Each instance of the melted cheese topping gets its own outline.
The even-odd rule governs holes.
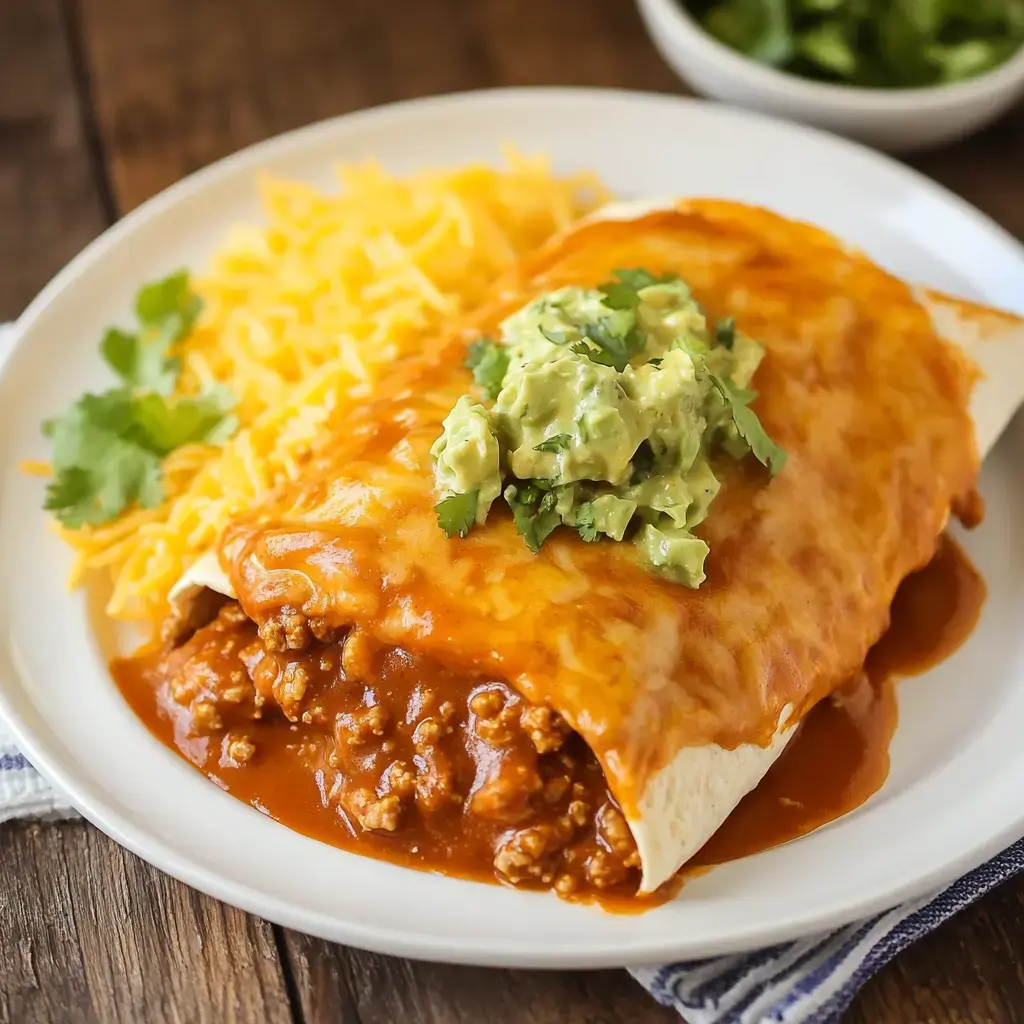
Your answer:
[[[768,744],[783,708],[792,704],[794,720],[855,672],[885,627],[899,581],[929,560],[950,511],[972,494],[978,462],[967,406],[973,373],[959,355],[936,336],[927,314],[903,284],[818,230],[740,205],[704,200],[636,221],[584,225],[513,271],[496,301],[463,335],[439,338],[416,359],[400,364],[372,401],[333,423],[330,438],[298,485],[287,487],[226,532],[220,555],[247,613],[260,622],[286,606],[340,625],[358,622],[386,642],[431,654],[453,669],[503,678],[534,702],[550,704],[564,714],[595,750],[627,811],[641,797],[646,780],[685,746]],[[754,406],[769,433],[789,452],[789,464],[773,481],[753,458],[715,466],[724,486],[699,533],[711,546],[706,583],[696,592],[656,578],[639,565],[630,544],[585,544],[568,531],[556,531],[537,556],[526,550],[509,517],[499,515],[463,540],[447,540],[436,524],[429,450],[454,399],[471,385],[462,361],[464,343],[534,296],[566,284],[596,286],[616,267],[634,266],[683,276],[713,317],[730,315],[769,351],[753,383],[761,394]]]

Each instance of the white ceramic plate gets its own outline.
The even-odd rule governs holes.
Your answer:
[[[965,544],[991,587],[982,622],[967,645],[937,670],[900,687],[901,723],[892,748],[892,771],[882,791],[860,810],[792,844],[715,870],[686,886],[679,899],[644,915],[613,915],[539,895],[423,874],[351,855],[298,835],[226,795],[152,738],[125,705],[109,678],[86,595],[63,589],[69,556],[43,520],[41,482],[18,475],[18,459],[47,456],[37,425],[88,387],[105,382],[96,346],[104,325],[126,320],[136,286],[183,264],[201,268],[231,223],[259,219],[254,177],[259,170],[331,186],[333,163],[375,156],[394,171],[498,157],[501,143],[550,153],[559,171],[594,167],[621,196],[712,194],[760,203],[830,228],[906,278],[1024,313],[1024,253],[1010,237],[960,200],[891,161],[824,135],[693,101],[614,92],[527,90],[463,95],[397,105],[332,121],[267,142],[195,175],[146,204],[97,240],[50,284],[21,319],[21,339],[0,381],[0,674],[3,710],[27,755],[101,829],[157,866],[206,892],[287,926],[365,948],[421,958],[511,966],[586,967],[648,963],[742,949],[824,929],[931,890],[992,855],[1024,831],[1024,628],[1024,536],[1015,527],[1024,509],[1024,423],[1019,418],[984,468],[988,520]]]

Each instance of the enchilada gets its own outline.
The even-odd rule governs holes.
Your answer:
[[[517,268],[479,319],[400,366],[371,400],[333,425],[298,487],[285,487],[227,530],[214,563],[200,566],[177,593],[192,638],[133,667],[189,711],[188,725],[222,763],[242,770],[260,756],[259,724],[275,715],[346,829],[437,868],[555,887],[558,892],[654,890],[696,851],[770,765],[812,707],[855,675],[886,627],[898,584],[931,559],[950,512],[972,521],[978,456],[968,404],[974,371],[934,330],[927,310],[906,286],[817,231],[750,208],[704,201],[626,221],[583,225]],[[584,539],[556,529],[536,554],[525,547],[510,516],[497,516],[462,538],[447,538],[436,524],[437,490],[430,453],[454,404],[472,385],[463,364],[464,348],[529,303],[560,288],[597,286],[623,265],[683,277],[710,317],[730,317],[768,352],[755,376],[757,414],[790,458],[774,478],[754,459],[712,455],[721,490],[697,532],[708,546],[707,579],[695,590],[652,574],[630,546]],[[232,598],[209,625],[196,600],[205,588]],[[452,863],[453,831],[476,837]]]

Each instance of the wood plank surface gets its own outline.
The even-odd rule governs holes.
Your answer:
[[[84,105],[59,0],[34,0],[30,4],[0,0],[0,321],[16,317],[45,281],[109,223],[96,177],[87,137]]]
[[[147,1022],[231,1021],[240,1024],[288,1024],[293,1020],[273,931],[268,923],[203,896],[155,870],[84,823],[59,825],[7,824],[0,835],[0,857],[4,866],[0,921],[0,1020],[18,1024],[141,1024]]]
[[[304,1024],[336,1024],[356,1024],[482,1024],[486,1021],[495,1024],[667,1024],[680,1018],[645,995],[624,971],[568,972],[514,971],[419,963],[338,946],[291,931],[284,931],[284,939]]]
[[[648,43],[630,0],[391,0],[136,0],[0,0],[0,317],[16,314],[53,271],[109,221],[183,175],[243,146],[307,122],[388,100],[460,89],[523,84],[573,84],[683,91]],[[350,1024],[496,1022],[590,1024],[674,1020],[640,991],[625,972],[508,972],[426,965],[351,950],[268,925],[189,890],[125,852],[86,824],[0,826],[0,1023],[294,1021]],[[1024,1019],[1024,877],[997,890],[903,954],[864,989],[846,1018],[849,1024],[1003,1024]],[[974,140],[911,161],[968,199],[1024,238],[1024,107]]]
[[[677,90],[680,85],[650,47],[630,0],[562,0],[558,2],[499,0],[404,0],[383,4],[378,0],[289,0],[286,10],[275,0],[151,0],[134,6],[119,0],[85,0],[81,21],[89,55],[97,113],[119,204],[127,209],[197,168],[253,142],[309,122],[396,99],[475,88],[532,84],[622,85],[635,88]]]
[[[161,874],[84,823],[49,825],[11,823],[0,827],[0,1020],[12,1024],[64,1024],[228,1021],[285,1023],[293,1020],[273,931],[268,924],[203,896]],[[75,13],[54,0],[0,1],[0,321],[15,316],[55,271],[110,223],[114,214],[91,137],[91,116],[73,29]]]

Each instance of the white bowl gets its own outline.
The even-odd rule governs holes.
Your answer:
[[[824,128],[893,152],[928,148],[950,142],[977,131],[1006,111],[1024,94],[1024,47],[1003,65],[975,79],[961,83],[909,89],[871,89],[816,82],[785,73],[745,57],[716,40],[699,25],[676,0],[637,0],[637,5],[652,40],[666,62],[699,93],[751,109]]]

